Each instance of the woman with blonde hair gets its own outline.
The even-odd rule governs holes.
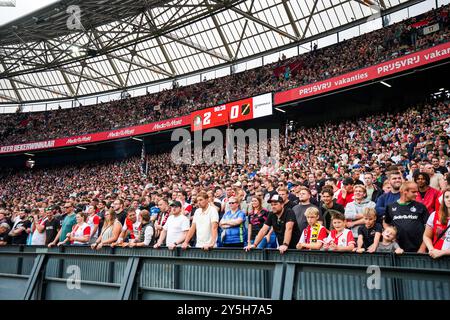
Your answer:
[[[111,207],[105,214],[105,219],[101,233],[95,243],[91,245],[91,248],[99,250],[104,245],[109,245],[117,241],[122,229],[122,225],[117,218],[115,211]]]

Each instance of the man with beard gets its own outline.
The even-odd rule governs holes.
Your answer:
[[[270,228],[273,227],[273,231],[275,232],[279,246],[278,249],[282,255],[287,249],[295,249],[301,235],[294,212],[290,209],[284,208],[283,199],[278,195],[273,195],[269,201],[272,209],[266,221],[256,237],[254,243],[249,245],[244,248],[247,251],[257,247],[258,245],[266,235]]]
[[[391,187],[391,191],[383,194],[378,199],[376,203],[376,207],[375,208],[377,212],[377,222],[381,222],[382,218],[385,214],[387,205],[391,204],[400,199],[400,188],[403,181],[401,173],[398,171],[391,171],[388,175],[388,180]]]

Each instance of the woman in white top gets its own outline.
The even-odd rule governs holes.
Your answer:
[[[91,228],[87,222],[86,224],[87,214],[83,212],[76,213],[76,224],[72,228],[72,232],[68,233],[66,239],[62,242],[58,243],[58,247],[68,242],[72,245],[88,245],[89,243],[91,232]]]
[[[46,239],[45,224],[46,220],[45,213],[43,208],[39,208],[39,212],[35,212],[35,214],[33,214],[33,220],[32,228],[31,245],[45,245]]]
[[[111,207],[105,214],[105,219],[103,227],[101,233],[95,243],[91,245],[91,249],[97,249],[97,250],[101,249],[103,245],[109,245],[117,241],[121,232],[122,228],[122,224],[117,219],[115,211]]]

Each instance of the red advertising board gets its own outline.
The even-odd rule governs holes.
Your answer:
[[[191,130],[194,131],[206,129],[225,125],[254,119],[272,114],[272,93],[246,99],[210,108],[200,110],[192,113],[191,116]]]
[[[39,150],[79,145],[89,143],[105,141],[134,136],[160,131],[162,131],[184,126],[188,126],[190,123],[190,116],[182,116],[184,117],[175,118],[143,125],[125,128],[109,131],[70,137],[22,144],[6,146],[0,147],[0,154]]]
[[[450,57],[450,41],[431,48],[414,53],[373,66],[321,81],[282,92],[276,93],[274,97],[274,104],[279,105],[284,103],[301,99],[348,87],[353,85],[366,82],[422,66],[440,61]]]

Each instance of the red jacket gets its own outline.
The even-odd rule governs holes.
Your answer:
[[[421,203],[425,205],[426,206],[429,213],[430,214],[435,211],[436,211],[436,202],[440,196],[440,192],[436,189],[429,187],[424,196],[423,199],[419,191],[417,194],[416,201]]]
[[[347,204],[354,201],[353,197],[354,195],[354,193],[347,193],[346,197],[344,200],[342,197],[342,191],[340,191],[337,198],[336,202],[341,205],[345,208]]]

